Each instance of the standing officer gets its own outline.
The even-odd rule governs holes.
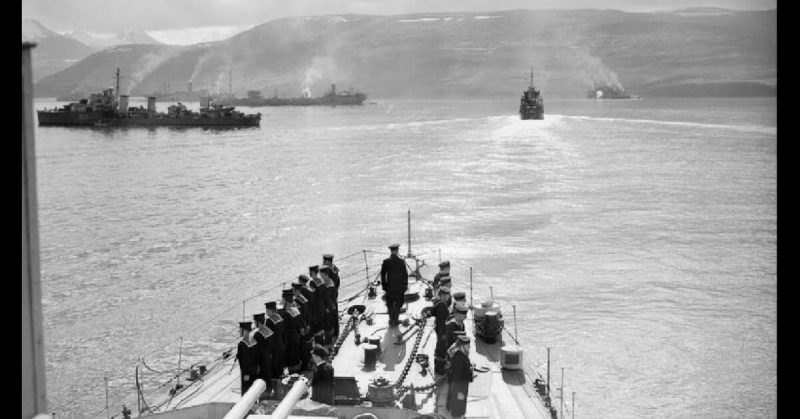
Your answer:
[[[271,378],[277,381],[283,376],[285,349],[286,336],[285,325],[282,316],[277,313],[277,303],[273,301],[265,303],[267,320],[265,325],[274,331],[273,337],[275,344],[276,350],[273,354],[271,368]]]
[[[240,326],[241,339],[238,344],[236,358],[240,367],[240,372],[241,394],[244,394],[258,377],[258,366],[259,350],[256,342],[250,335],[252,328],[250,320],[245,322],[239,322]]]
[[[312,389],[312,393],[311,400],[329,405],[333,405],[334,401],[334,368],[327,361],[329,354],[328,350],[324,347],[320,345],[315,345],[311,355],[316,366],[311,383]]]
[[[438,288],[441,284],[440,283],[440,279],[445,276],[449,277],[450,271],[450,264],[449,260],[445,260],[438,264],[439,268],[439,272],[434,276],[432,285],[433,285],[434,290]]]
[[[436,374],[444,374],[446,370],[446,353],[448,348],[446,335],[447,327],[447,322],[450,312],[449,308],[450,302],[450,289],[446,286],[439,286],[438,295],[434,303],[433,310],[433,315],[435,319],[435,329],[437,340],[434,355],[434,370]]]
[[[272,391],[274,387],[271,379],[273,378],[272,369],[273,358],[277,352],[276,340],[274,336],[274,332],[266,326],[265,313],[258,313],[253,315],[256,329],[252,336],[256,342],[256,346],[258,355],[257,363],[259,372],[258,377],[265,381],[268,391]]]
[[[450,358],[450,367],[448,371],[448,379],[449,385],[446,406],[452,417],[456,418],[464,415],[466,410],[466,405],[468,394],[469,384],[473,379],[473,372],[469,357],[470,338],[462,334],[447,351]]]
[[[391,253],[389,258],[384,259],[382,265],[380,273],[382,287],[385,292],[386,305],[389,316],[389,327],[399,325],[398,317],[404,301],[404,294],[408,287],[408,274],[404,260],[399,257],[399,244],[390,244],[389,248]]]

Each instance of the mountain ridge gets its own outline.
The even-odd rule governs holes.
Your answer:
[[[687,17],[684,12],[630,13],[612,10],[576,10],[524,10],[485,12],[421,13],[385,16],[356,14],[280,18],[268,21],[224,40],[180,47],[163,45],[135,45],[107,54],[95,53],[71,67],[41,80],[35,87],[36,95],[52,97],[76,91],[92,92],[104,87],[97,82],[98,71],[110,76],[117,64],[129,78],[122,90],[138,96],[160,91],[165,83],[183,91],[191,80],[195,90],[206,88],[227,93],[231,73],[234,93],[242,97],[247,90],[260,90],[270,97],[275,89],[282,96],[299,96],[305,89],[318,96],[334,83],[341,89],[353,88],[376,98],[500,97],[517,96],[526,84],[525,77],[533,65],[536,83],[546,97],[583,97],[594,82],[623,86],[630,94],[670,96],[693,90],[685,86],[717,86],[705,89],[708,95],[774,95],[777,83],[776,10],[693,13]]]

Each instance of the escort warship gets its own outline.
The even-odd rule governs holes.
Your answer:
[[[527,89],[524,91],[520,100],[520,105],[519,112],[522,120],[540,120],[544,119],[544,110],[543,99],[540,91],[533,85],[533,69],[531,69],[530,79],[530,83]]]
[[[37,110],[39,126],[173,126],[196,127],[222,127],[259,126],[261,114],[245,114],[230,106],[214,103],[208,97],[202,98],[199,112],[190,111],[182,102],[169,106],[167,113],[156,112],[156,97],[148,97],[147,107],[128,107],[129,97],[125,95],[119,95],[119,68],[116,69],[116,89],[108,88],[99,93],[93,94],[88,98],[53,109]]]
[[[563,371],[562,367],[561,398],[551,394],[550,352],[548,347],[546,377],[535,368],[530,356],[524,353],[516,332],[516,306],[511,317],[489,289],[490,298],[480,299],[472,288],[472,267],[456,261],[451,269],[460,272],[470,271],[452,279],[453,310],[466,314],[459,339],[468,343],[468,369],[472,377],[467,391],[450,394],[452,387],[441,358],[436,356],[437,334],[434,329],[437,318],[431,313],[436,282],[443,283],[442,270],[433,280],[429,279],[430,267],[411,248],[411,214],[409,210],[407,255],[400,257],[408,275],[408,283],[396,323],[391,324],[385,301],[387,294],[381,290],[380,265],[369,264],[368,255],[383,259],[387,252],[361,250],[338,259],[341,268],[335,299],[338,303],[338,336],[324,343],[334,372],[332,403],[320,403],[309,398],[311,371],[286,372],[269,384],[260,378],[253,380],[245,392],[238,364],[240,343],[216,344],[204,354],[182,355],[183,336],[177,352],[178,368],[167,366],[160,371],[152,367],[172,364],[176,354],[163,347],[158,356],[153,352],[140,356],[130,381],[135,390],[124,402],[110,407],[106,387],[106,410],[91,415],[119,419],[144,416],[167,419],[199,418],[254,419],[278,418],[411,419],[452,418],[448,400],[458,400],[465,411],[462,417],[546,419],[565,418]],[[46,405],[40,286],[35,170],[35,153],[32,108],[29,46],[23,45],[23,314],[22,363],[23,418],[48,411]],[[263,304],[264,294],[279,292],[285,284],[276,284],[241,302],[241,316],[247,321],[264,315],[264,307],[276,309],[276,303]],[[224,311],[216,320],[233,325],[242,318],[231,318],[230,311]],[[505,325],[513,319],[513,333]],[[555,399],[561,402],[560,413]]]
[[[246,98],[239,98],[228,100],[231,105],[256,107],[265,106],[337,106],[360,105],[366,100],[367,96],[362,93],[351,91],[337,92],[335,84],[332,84],[330,91],[321,97],[315,97],[305,96],[289,98],[280,98],[275,94],[269,98],[263,98],[260,91],[254,90],[249,90]]]

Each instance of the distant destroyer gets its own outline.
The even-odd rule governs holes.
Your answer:
[[[117,78],[116,91],[112,88],[105,89],[102,93],[93,94],[88,98],[53,109],[37,110],[39,126],[183,126],[214,127],[260,126],[261,114],[244,114],[233,107],[214,103],[208,98],[202,98],[199,113],[190,110],[180,103],[170,106],[167,113],[156,112],[156,97],[148,97],[147,107],[128,107],[128,95],[119,95],[119,68],[117,68]]]
[[[533,70],[531,68],[530,83],[527,90],[523,91],[520,103],[519,113],[522,120],[528,120],[532,119],[539,120],[544,120],[544,110],[543,99],[539,90],[533,85]]]

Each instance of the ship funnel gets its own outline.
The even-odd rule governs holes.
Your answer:
[[[210,103],[210,97],[208,96],[202,96],[200,102],[200,106],[201,108],[205,108],[209,107]]]
[[[123,114],[127,114],[128,110],[129,95],[120,95],[119,106],[119,112]]]
[[[147,109],[148,113],[155,113],[156,111],[156,97],[152,96],[151,96],[147,98],[148,102],[147,105]]]

